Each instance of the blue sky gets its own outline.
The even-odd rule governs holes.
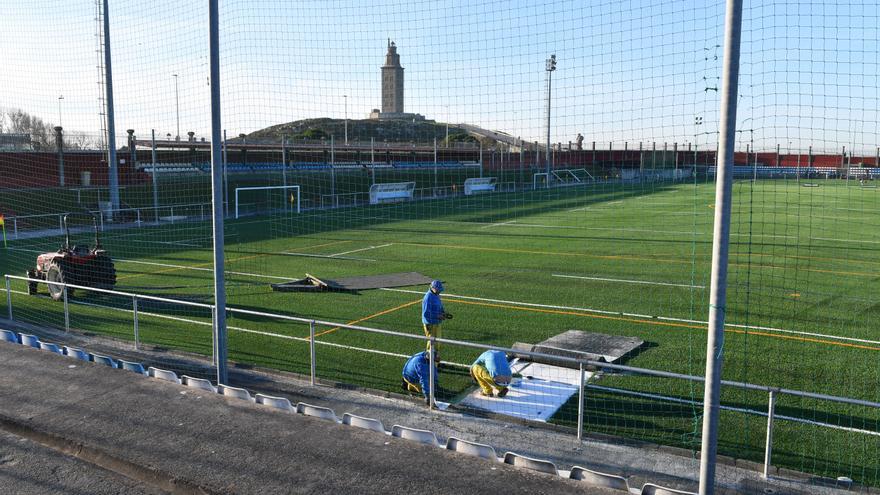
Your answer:
[[[546,81],[545,58],[555,52],[559,66],[553,77],[553,141],[572,141],[579,132],[603,146],[657,142],[696,142],[701,147],[714,146],[717,127],[718,92],[724,9],[723,1],[483,1],[336,1],[220,0],[223,124],[233,134],[302,118],[328,116],[344,118],[362,118],[380,103],[379,68],[383,63],[387,38],[396,40],[406,72],[406,110],[444,121],[472,123],[544,141]],[[827,4],[790,1],[745,3],[739,120],[743,138],[764,149],[786,146],[837,149],[843,144],[873,150],[878,140],[878,6],[876,1]],[[199,136],[208,135],[207,2],[110,0],[110,18],[118,133],[132,127],[143,137],[154,127],[160,135],[177,133],[173,73],[179,76],[181,134],[193,129]],[[65,128],[96,133],[99,129],[93,0],[25,0],[0,11],[0,47],[8,70],[0,74],[0,107],[20,107],[55,123],[58,119],[58,96],[62,94],[61,121]]]

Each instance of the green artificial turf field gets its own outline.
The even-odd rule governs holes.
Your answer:
[[[444,338],[508,347],[515,342],[537,342],[569,329],[639,337],[647,344],[627,365],[701,376],[704,370],[714,203],[714,183],[642,185],[606,184],[249,217],[225,222],[227,301],[230,307],[373,327],[421,336],[419,304],[426,287],[362,291],[358,294],[273,292],[268,284],[312,274],[325,278],[414,271],[445,281],[444,304],[456,317],[443,325]],[[767,180],[734,184],[724,370],[724,379],[873,401],[880,401],[877,322],[880,311],[880,191],[844,181],[822,181],[815,188],[791,181]],[[116,260],[119,290],[210,303],[212,286],[210,222],[186,222],[107,231],[103,241]],[[586,394],[586,430],[698,449],[701,418],[702,383],[618,374],[595,380]],[[824,475],[846,475],[874,485],[880,480],[879,437],[815,425],[777,421],[773,463]],[[424,342],[317,325],[317,376],[381,390],[398,391],[402,357],[423,350]],[[309,373],[308,325],[259,316],[229,314],[229,360],[302,373]],[[210,355],[211,339],[208,310],[140,301],[140,341]],[[719,453],[762,461],[766,417],[741,411],[766,411],[767,394],[725,387],[722,404],[740,410],[722,412]],[[133,340],[130,300],[79,292],[71,305],[72,328]],[[880,414],[872,408],[781,395],[775,413],[853,429],[877,431]],[[24,295],[24,282],[12,280],[12,303],[17,318],[57,326],[64,325],[62,304]],[[22,275],[37,253],[57,248],[59,237],[13,241],[1,257],[3,272]],[[440,374],[447,399],[472,387],[463,367]],[[462,346],[443,345],[443,360],[468,365],[480,351]],[[576,426],[576,397],[554,415],[554,423]],[[607,389],[623,389],[643,395],[626,395]]]

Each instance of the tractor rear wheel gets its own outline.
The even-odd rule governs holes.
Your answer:
[[[37,294],[38,286],[38,282],[27,281],[27,291],[28,295],[33,295]],[[37,277],[35,270],[27,270],[26,275],[28,279],[36,279]]]
[[[58,301],[62,300],[64,295],[64,286],[55,284],[65,284],[67,276],[62,266],[56,263],[52,263],[49,267],[46,274],[46,280],[49,282],[48,287],[49,293],[53,300]]]
[[[92,287],[109,290],[114,289],[116,282],[116,271],[112,259],[106,256],[97,256],[89,268],[89,280],[85,285]]]

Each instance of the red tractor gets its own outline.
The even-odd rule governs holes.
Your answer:
[[[116,283],[116,270],[112,260],[100,244],[96,219],[92,217],[95,235],[95,245],[91,247],[80,245],[71,246],[67,214],[63,219],[65,230],[65,242],[57,252],[53,252],[41,254],[37,257],[36,268],[27,271],[28,278],[101,289],[112,289]],[[63,299],[64,295],[63,285],[47,284],[50,296],[57,301]],[[37,294],[38,282],[28,282],[28,294]]]

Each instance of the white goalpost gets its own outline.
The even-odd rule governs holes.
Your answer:
[[[235,188],[235,218],[238,219],[240,215],[240,209],[239,192],[244,191],[271,190],[285,190],[285,205],[287,205],[288,201],[286,190],[295,190],[294,194],[290,199],[289,203],[294,205],[296,213],[300,213],[301,197],[299,185],[289,185],[285,186],[270,186],[248,187],[239,187]]]

